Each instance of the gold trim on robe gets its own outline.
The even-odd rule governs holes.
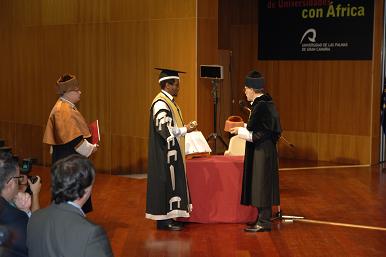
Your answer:
[[[60,145],[65,144],[71,141],[80,136],[83,136],[83,138],[87,138],[91,136],[88,126],[84,118],[78,110],[69,103],[59,98],[52,110],[48,119],[43,139],[43,143],[51,145]]]
[[[157,95],[153,101],[153,104],[160,99],[161,99],[168,104],[167,105],[171,108],[171,112],[176,123],[175,125],[179,128],[184,127],[183,119],[181,110],[177,104],[177,103],[171,101],[171,99],[161,92]],[[182,156],[183,156],[184,165],[185,167],[185,136],[176,137],[179,144]]]

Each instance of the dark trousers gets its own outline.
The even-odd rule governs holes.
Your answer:
[[[272,208],[270,207],[260,207],[262,208],[257,208],[258,210],[258,215],[257,224],[262,227],[265,228],[271,229],[272,224],[271,223],[270,219],[271,219],[272,212]]]

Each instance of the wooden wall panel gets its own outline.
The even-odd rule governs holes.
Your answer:
[[[58,98],[54,90],[55,82],[60,75],[67,72],[77,75],[82,92],[82,99],[78,107],[88,122],[99,118],[101,127],[101,139],[99,151],[91,158],[100,172],[128,173],[146,171],[149,109],[152,100],[159,91],[158,74],[153,67],[164,67],[177,68],[187,72],[181,79],[181,89],[178,101],[184,113],[185,120],[197,119],[197,5],[195,0],[183,1],[170,0],[161,2],[154,0],[137,1],[109,0],[88,0],[82,1],[68,0],[6,1],[0,1],[0,34],[5,40],[0,41],[0,52],[4,60],[1,66],[0,74],[4,78],[0,86],[0,93],[8,100],[0,102],[0,108],[9,110],[0,114],[0,137],[5,137],[8,143],[15,148],[14,152],[38,158],[39,163],[50,165],[49,147],[41,143],[43,133],[50,110]],[[207,10],[206,15],[213,14],[213,10]],[[211,28],[217,28],[213,22]]]
[[[0,121],[12,121],[15,114],[15,109],[13,105],[15,99],[16,91],[12,87],[13,83],[12,82],[12,76],[10,76],[10,71],[9,67],[12,66],[12,45],[13,41],[9,40],[0,40],[0,56],[2,56],[2,60],[0,63],[0,77],[2,78],[0,84]],[[0,38],[5,39],[7,38],[10,39],[13,37],[11,32],[12,28],[0,28]],[[0,133],[0,138],[3,137]]]
[[[231,44],[233,36],[234,37],[232,29],[233,26],[242,26],[246,25],[257,24],[257,17],[256,15],[257,11],[258,1],[244,0],[240,0],[236,1],[232,0],[218,0],[218,9],[219,17],[218,21],[219,31],[219,49],[234,49]],[[250,51],[254,51],[253,49],[249,49]]]
[[[100,170],[109,171],[111,164],[111,142],[110,135],[111,127],[110,122],[111,118],[110,113],[110,94],[109,81],[108,34],[109,27],[103,23],[101,24],[83,24],[77,26],[76,35],[77,39],[76,48],[76,58],[73,62],[77,64],[77,71],[76,73],[79,78],[80,84],[82,91],[82,99],[79,105],[80,110],[88,123],[98,119],[100,124],[101,139],[98,151],[93,158],[94,163]]]
[[[316,132],[320,123],[318,115],[320,106],[319,99],[321,92],[319,92],[319,81],[314,77],[317,77],[318,71],[318,63],[310,63],[298,61],[285,61],[272,64],[277,67],[276,71],[271,73],[267,72],[264,72],[268,86],[271,85],[269,91],[273,96],[279,110],[283,129],[285,131],[293,131]]]
[[[76,1],[78,2],[79,14],[79,22],[82,23],[101,23],[101,22],[105,23],[110,21],[110,1],[108,0],[84,0],[80,1]]]
[[[147,127],[149,116],[149,106],[152,101],[148,97],[151,86],[158,90],[159,88],[154,80],[151,84],[150,79],[149,71],[152,71],[149,65],[149,21],[141,22],[128,22],[114,23],[110,25],[110,66],[111,103],[111,117],[112,133],[120,135],[132,135],[136,137],[147,137]]]
[[[319,133],[318,136],[319,144],[317,149],[318,155],[318,160],[327,160],[335,163],[350,164],[369,164],[370,162],[369,154],[370,150],[370,141],[368,136],[356,136],[341,134],[340,135]]]
[[[79,1],[75,0],[41,0],[41,25],[48,25],[71,24],[75,24],[79,22],[79,17],[80,17],[78,5]]]
[[[156,20],[159,19],[175,19],[196,18],[196,1],[190,0],[186,1],[174,0],[166,0],[162,1],[154,0],[150,0],[150,19]],[[164,31],[167,27],[164,27]]]
[[[14,18],[13,14],[14,12],[13,5],[13,1],[11,0],[2,0],[4,1],[0,1],[0,24],[2,24],[2,28],[9,28],[10,25],[14,23]]]
[[[38,160],[42,160],[43,156],[43,144],[41,143],[43,135],[41,128],[41,126],[32,125],[28,124],[15,124],[14,143],[14,147],[12,151],[14,154],[18,155],[20,159],[29,158],[34,158]]]
[[[347,61],[328,61],[330,62],[321,63],[317,78],[320,84],[320,92],[319,96],[320,100],[320,133],[329,133],[355,135],[369,135],[369,129],[371,118],[369,114],[371,109],[371,103],[370,98],[372,89],[371,74],[371,67],[370,62],[364,61],[351,62]]]
[[[300,132],[294,131],[284,130],[282,135],[285,139],[280,139],[278,146],[279,151],[279,155],[281,158],[292,159],[317,160],[319,156],[315,146],[317,146],[319,142],[319,138],[317,133],[307,132]],[[288,144],[293,144],[294,146],[293,148]]]
[[[21,20],[20,23],[24,26],[38,26],[42,24],[42,8],[41,1],[20,0],[19,2],[21,6],[18,6],[17,9],[21,16]]]
[[[14,122],[6,121],[0,121],[0,138],[5,140],[5,142],[6,146],[11,147],[14,151],[15,147],[15,139],[14,141],[15,135],[15,127],[16,127]]]
[[[110,67],[111,103],[111,128],[112,170],[115,174],[129,171],[138,172],[143,166],[136,167],[134,158],[143,158],[147,155],[147,151],[140,151],[140,145],[132,143],[137,139],[141,139],[144,141],[148,134],[149,105],[151,101],[148,97],[149,88],[153,86],[149,81],[149,21],[136,21],[132,22],[123,22],[110,24]]]
[[[168,67],[186,72],[186,74],[181,74],[180,86],[180,90],[177,101],[182,110],[185,123],[186,122],[197,119],[196,108],[196,76],[197,72],[196,47],[196,19],[162,19],[158,20],[152,20],[150,24],[150,67]],[[159,73],[155,72],[151,72],[151,84],[157,83]],[[150,88],[151,100],[159,91],[159,86]],[[166,31],[164,28],[168,28]]]
[[[113,147],[113,152],[111,168],[112,174],[142,173],[147,170],[147,149],[148,140],[144,138],[112,134],[112,138],[111,143]]]
[[[114,22],[119,21],[129,21],[127,20],[141,21],[149,19],[150,11],[150,7],[152,4],[153,0],[131,1],[114,0],[110,0],[110,21]]]
[[[14,41],[12,51],[12,88],[16,91],[13,109],[15,107],[14,122],[35,125],[40,125],[43,118],[42,107],[39,103],[39,100],[34,96],[41,91],[40,83],[39,76],[40,78],[39,69],[40,60],[39,41],[40,33],[35,27],[26,27],[22,29],[14,31],[13,36]]]
[[[252,70],[254,66],[251,57],[251,51],[253,43],[253,31],[255,26],[247,25],[249,26],[235,26],[230,28],[231,32],[231,38],[235,39],[230,41],[231,47],[231,76],[232,94],[235,98],[235,102],[237,103],[241,100],[246,100],[244,89],[244,82],[246,74]],[[237,105],[233,105],[233,114],[239,114],[243,116],[245,121],[248,119],[249,114],[239,108]],[[236,40],[236,38],[242,38],[245,40]]]
[[[199,131],[200,129],[206,138],[210,133],[215,132],[213,126],[213,117],[214,103],[212,95],[212,85],[211,80],[200,78],[199,70],[201,65],[206,65],[221,64],[218,62],[217,37],[217,21],[212,18],[200,18],[198,21],[198,46],[207,46],[202,48],[198,47],[197,66],[197,75],[198,113]],[[218,85],[218,94],[221,98],[223,80]],[[208,111],[211,115],[207,115]]]
[[[218,0],[212,0],[210,1],[198,1],[197,12],[198,19],[197,30],[197,102],[197,108],[199,129],[206,138],[212,133],[216,133],[227,141],[227,137],[223,131],[224,121],[224,117],[228,117],[230,114],[230,107],[231,103],[229,97],[229,87],[230,83],[229,76],[229,58],[221,58],[218,49]],[[224,71],[226,79],[220,81],[217,85],[217,92],[218,100],[216,120],[216,128],[214,128],[214,103],[212,91],[213,86],[210,79],[201,79],[199,73],[200,65],[226,65]],[[217,138],[216,147],[216,152],[224,152],[227,148]],[[214,149],[214,140],[212,137],[208,144]]]
[[[196,4],[197,11],[196,15],[198,19],[202,18],[206,19],[210,19],[214,21],[216,21],[216,26],[215,30],[216,32],[218,28],[218,21],[217,23],[218,17],[218,0],[200,0],[202,1],[197,1]],[[207,30],[211,33],[215,32],[211,29]],[[199,32],[197,35],[199,38],[201,35]],[[199,48],[198,50],[205,49],[203,48]],[[218,37],[218,36],[216,36],[216,42]],[[217,32],[215,34],[217,35]]]

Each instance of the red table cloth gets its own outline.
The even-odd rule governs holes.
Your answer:
[[[186,168],[191,200],[193,207],[190,218],[184,219],[185,221],[203,223],[244,223],[255,220],[257,216],[257,210],[253,207],[241,205],[240,200],[242,183],[243,165],[243,156],[211,156],[211,157],[191,159],[186,161]]]

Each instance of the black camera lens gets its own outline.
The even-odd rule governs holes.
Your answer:
[[[37,182],[38,178],[37,176],[28,176],[28,177],[32,183],[33,184],[35,184]]]

